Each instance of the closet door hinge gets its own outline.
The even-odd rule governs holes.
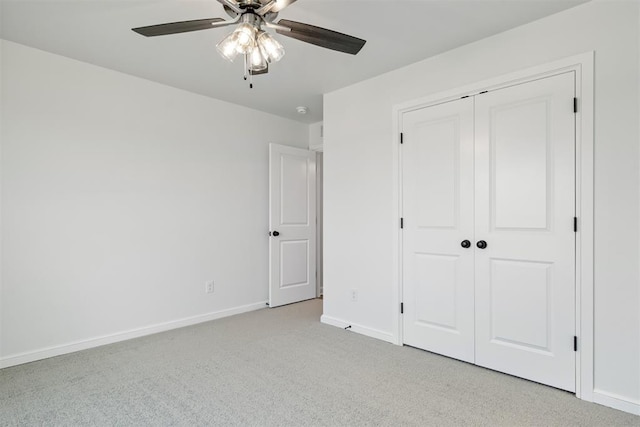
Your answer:
[[[578,348],[578,341],[577,336],[574,336],[573,344],[574,346],[574,352],[577,352]]]
[[[573,226],[573,231],[576,232],[578,231],[578,222],[577,217],[574,217]]]
[[[403,314],[404,312],[404,307],[403,303],[400,303],[400,313]]]
[[[578,112],[578,101],[577,97],[574,97],[573,100],[573,112],[576,113]]]
[[[403,144],[403,134],[401,131],[400,136],[400,144]]]
[[[404,227],[404,219],[402,218],[400,218],[400,228],[403,229]]]

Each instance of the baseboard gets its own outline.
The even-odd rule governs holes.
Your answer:
[[[593,402],[626,412],[640,416],[640,401],[636,400],[637,401],[630,400],[623,396],[596,389],[593,392]]]
[[[331,317],[326,315],[321,315],[321,323],[342,328],[344,329],[348,327],[350,331],[381,340],[392,343],[395,343],[395,339],[393,335],[389,333],[364,326]]]
[[[266,308],[266,301],[260,302],[195,316],[135,329],[66,344],[18,354],[7,356],[0,358],[0,369],[79,351],[149,335],[206,322],[234,315]]]

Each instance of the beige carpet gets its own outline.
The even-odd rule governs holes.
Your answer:
[[[640,426],[640,417],[581,401],[568,393],[408,347],[396,346],[319,323],[322,301],[314,300],[281,308],[267,309],[147,337],[11,368],[0,370],[0,425],[106,425],[195,426],[218,425],[266,426],[453,425],[619,426],[626,425]]]

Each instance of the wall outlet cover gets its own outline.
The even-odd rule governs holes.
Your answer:
[[[208,293],[213,293],[214,291],[214,282],[212,279],[211,281],[207,281],[205,284],[205,292]]]

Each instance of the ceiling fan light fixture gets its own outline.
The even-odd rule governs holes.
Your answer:
[[[253,88],[252,75],[265,74],[269,71],[269,64],[280,61],[285,53],[284,47],[268,33],[262,29],[263,25],[282,35],[322,47],[354,55],[358,53],[366,42],[365,40],[312,25],[284,19],[274,22],[279,13],[297,0],[218,0],[232,19],[212,18],[173,22],[142,27],[132,28],[134,32],[147,37],[167,35],[237,25],[234,31],[219,42],[216,47],[221,56],[231,62],[239,55],[243,57],[244,80],[249,82],[249,87]]]
[[[216,48],[220,54],[220,55],[231,62],[236,58],[239,53],[238,46],[237,35],[234,31],[226,37],[216,45]]]
[[[237,47],[238,52],[244,54],[250,53],[255,44],[255,36],[256,30],[253,24],[244,22],[237,27],[233,33],[236,35]]]
[[[281,60],[285,53],[284,47],[275,39],[271,35],[264,31],[260,31],[257,37],[257,43],[261,51],[263,56],[270,62],[277,62]]]
[[[249,71],[256,72],[266,70],[268,66],[266,58],[263,55],[257,45],[251,52],[249,56]]]

